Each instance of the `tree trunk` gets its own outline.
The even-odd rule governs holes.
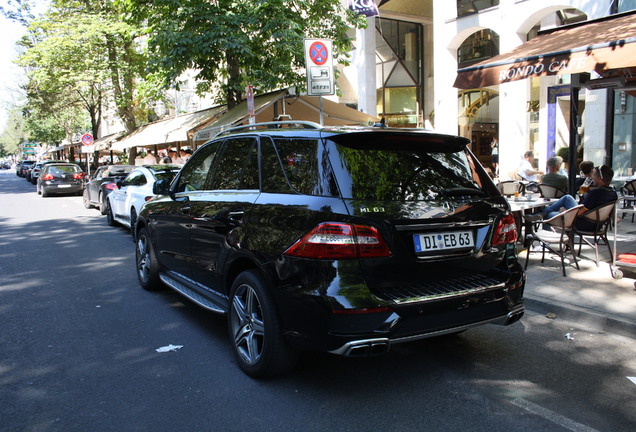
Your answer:
[[[234,55],[227,52],[226,57],[228,65],[227,101],[228,109],[229,110],[240,104],[242,100],[241,96],[242,94],[242,89],[240,89],[240,64],[238,58]]]

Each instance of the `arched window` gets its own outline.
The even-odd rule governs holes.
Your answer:
[[[480,61],[490,58],[499,54],[499,37],[495,32],[486,29],[475,32],[465,40],[457,50],[458,62],[458,67],[461,68],[467,67]]]

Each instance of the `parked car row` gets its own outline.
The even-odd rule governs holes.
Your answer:
[[[106,165],[100,167],[93,173],[87,179],[83,195],[83,201],[86,208],[97,207],[104,216],[106,213],[107,201],[107,197],[113,190],[117,189],[117,181],[124,179],[135,167],[134,165]]]
[[[110,193],[106,193],[106,205],[105,212],[108,224],[113,225],[120,224],[130,229],[134,235],[135,223],[143,205],[149,200],[154,197],[153,186],[159,179],[169,183],[179,171],[181,165],[167,164],[157,164],[155,165],[146,165],[134,168],[123,180],[117,180]],[[108,189],[111,186],[105,186],[104,189]]]

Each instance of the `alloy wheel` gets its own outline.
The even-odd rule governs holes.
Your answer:
[[[261,357],[265,335],[265,328],[262,309],[260,300],[257,294],[253,288],[247,284],[243,284],[238,287],[232,300],[231,323],[231,329],[236,349],[242,360],[248,364],[253,365],[257,363]]]

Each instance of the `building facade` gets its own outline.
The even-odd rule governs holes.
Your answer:
[[[489,87],[460,90],[454,87],[457,70],[513,49],[532,39],[540,31],[604,17],[636,8],[635,0],[461,0],[384,0],[378,2],[381,16],[369,19],[369,28],[357,32],[352,65],[343,69],[340,102],[356,106],[359,110],[385,118],[389,126],[429,126],[438,131],[466,136],[472,140],[472,149],[485,166],[490,166],[492,139],[498,137],[500,162],[499,175],[502,180],[512,178],[525,152],[531,150],[535,153],[537,168],[545,171],[545,160],[570,145],[570,74],[527,79]],[[582,89],[577,106],[580,117],[576,132],[579,142],[579,159],[612,165],[618,175],[630,175],[636,168],[636,160],[631,151],[636,122],[634,97],[628,92],[609,89],[588,90]]]

